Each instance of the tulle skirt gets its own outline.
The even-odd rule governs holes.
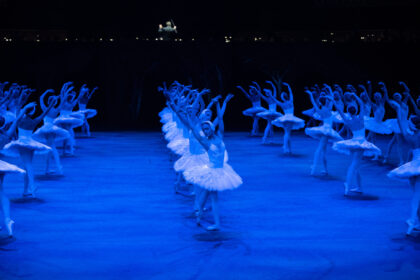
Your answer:
[[[396,119],[389,119],[384,122],[386,126],[392,130],[392,132],[399,134],[401,133],[400,126],[399,128],[398,120]]]
[[[266,111],[266,109],[262,107],[258,107],[260,106],[256,107],[252,107],[247,109],[243,111],[243,115],[247,116],[254,117],[259,113]]]
[[[297,130],[303,128],[305,125],[305,121],[299,118],[298,118],[291,114],[286,114],[282,116],[277,118],[273,121],[272,122],[273,125],[280,127],[285,127],[291,125],[291,126],[293,130]]]
[[[333,145],[333,149],[341,153],[349,155],[351,152],[356,151],[363,151],[365,155],[374,156],[378,156],[382,153],[380,149],[372,143],[363,138],[351,138],[353,139],[344,140],[336,142]]]
[[[394,131],[385,123],[387,122],[379,122],[377,121],[373,118],[369,118],[365,120],[365,126],[366,130],[368,130],[378,134],[390,134]]]
[[[176,172],[182,172],[186,170],[187,169],[192,168],[196,166],[201,166],[209,163],[209,158],[207,153],[206,152],[201,154],[192,154],[188,151],[180,157],[174,164],[174,168]]]
[[[258,113],[257,112],[257,116],[265,119],[269,121],[275,120],[277,118],[282,116],[282,114],[278,112],[274,111],[266,110],[265,111]]]
[[[78,115],[72,115],[75,114],[81,114],[83,120],[83,118],[84,118],[88,119],[93,117],[97,115],[97,110],[93,109],[83,109],[85,110],[80,110],[75,112],[71,114],[71,116],[76,117],[78,117]]]
[[[11,142],[4,146],[2,153],[8,156],[17,157],[21,156],[20,155],[20,151],[24,150],[33,151],[36,153],[46,153],[50,151],[51,149],[50,147],[41,143],[36,141],[29,137],[21,137]]]
[[[388,177],[392,178],[401,179],[408,179],[412,177],[419,176],[420,176],[420,159],[418,158],[414,160],[404,164],[399,167],[394,169],[388,173]]]
[[[59,116],[54,120],[54,124],[61,127],[68,127],[73,128],[78,127],[83,125],[83,120],[79,118],[72,117],[66,116]]]
[[[317,120],[322,120],[321,116],[318,114],[314,108],[309,109],[304,111],[302,111],[302,114],[307,116],[311,118],[313,118]]]
[[[33,135],[34,140],[35,139],[43,142],[47,140],[47,138],[52,137],[55,141],[59,141],[70,138],[70,135],[68,131],[64,129],[50,123],[46,123],[48,124],[45,124],[37,130],[35,132]]]
[[[178,138],[184,138],[183,135],[183,131],[177,127],[175,123],[172,124],[174,124],[167,132],[163,132],[165,133],[164,138],[169,142],[171,142],[177,139]]]
[[[167,144],[167,146],[170,150],[176,154],[181,156],[188,152],[189,150],[189,140],[188,138],[184,138],[181,136],[180,136]]]
[[[7,163],[7,162],[0,160],[0,174],[9,173],[27,173],[24,170],[12,164]]]
[[[328,140],[332,142],[343,140],[343,139],[339,134],[339,133],[334,130],[331,126],[327,125],[322,125],[322,126],[306,128],[305,133],[309,136],[316,139],[319,139],[325,136],[327,136]]]
[[[233,189],[237,188],[243,183],[241,178],[233,169],[229,164],[225,163],[222,168],[215,168],[211,167],[207,164],[200,166],[196,166],[186,170],[183,173],[185,180],[190,183],[211,191],[221,191]]]

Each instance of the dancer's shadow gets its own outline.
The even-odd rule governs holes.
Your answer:
[[[11,197],[10,202],[17,204],[25,204],[30,203],[37,204],[41,204],[46,202],[45,200],[40,198],[34,197],[20,197],[18,198],[12,198]]]
[[[54,181],[62,178],[65,176],[62,174],[44,174],[42,175],[36,175],[35,178],[36,180],[45,181]]]
[[[192,235],[194,236],[192,237],[198,241],[207,242],[217,242],[230,240],[237,239],[240,237],[237,233],[221,231],[208,231],[206,232]]]
[[[346,195],[342,194],[334,194],[333,197],[340,200],[346,200],[365,201],[372,201],[379,200],[379,198],[378,196],[365,193],[350,193]]]
[[[6,233],[1,233],[0,236],[0,246],[3,246],[11,243],[15,241],[16,240],[15,237],[11,236],[13,237],[8,236]],[[4,248],[0,248],[0,250],[1,250],[8,251],[4,249],[2,249]]]
[[[303,158],[308,157],[307,155],[303,154],[292,153],[290,154],[281,153],[280,152],[279,157],[286,158]]]

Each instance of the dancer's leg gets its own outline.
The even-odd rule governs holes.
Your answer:
[[[410,219],[406,222],[408,222],[409,226],[407,233],[407,234],[411,234],[413,230],[417,227],[419,227],[419,218],[420,194],[420,186],[417,186],[417,181],[419,180],[419,176],[414,177],[410,178],[409,182],[413,189],[413,197],[411,203],[411,212]]]
[[[385,155],[384,154],[384,158],[383,163],[386,163],[387,162],[393,146],[395,144],[396,138],[396,134],[394,133],[389,143],[388,144]]]
[[[214,225],[208,227],[207,230],[218,230],[220,227],[219,204],[218,206],[218,192],[216,191],[211,191],[210,194],[212,205],[212,209],[214,220]]]
[[[255,116],[253,119],[253,126],[251,134],[252,135],[254,136],[258,134],[259,127],[258,126],[258,119],[259,121],[258,117]]]
[[[33,150],[25,149],[20,149],[20,156],[22,160],[25,171],[26,171],[24,183],[24,190],[23,195],[31,195],[33,196],[35,191],[34,180],[33,168],[32,164],[34,152]]]
[[[201,220],[201,219],[203,212],[204,207],[209,195],[209,191],[205,189],[204,188],[201,192],[201,194],[199,200],[199,207],[197,215],[197,224],[200,224]]]
[[[322,152],[323,169],[324,169],[323,172],[326,176],[328,173],[327,162],[326,153],[328,145],[328,140],[325,136],[325,139],[322,140],[322,147],[321,154]]]
[[[311,170],[311,175],[315,175],[317,169],[321,161],[322,157],[323,150],[325,144],[326,146],[327,138],[326,136],[323,136],[320,140],[317,148],[314,155],[314,159],[313,164]]]
[[[267,141],[267,136],[268,138],[270,133],[271,127],[271,123],[268,119],[267,121],[267,125],[265,129],[262,141],[262,142],[264,145]]]
[[[13,235],[13,231],[12,227],[14,223],[14,222],[10,217],[10,204],[9,200],[5,194],[4,195],[3,187],[4,175],[6,174],[0,174],[0,202],[3,214],[4,219],[4,223],[9,236],[11,237]]]
[[[290,125],[285,125],[284,132],[284,139],[283,148],[283,152],[289,154],[291,153],[291,142],[290,138],[291,134],[291,129]]]

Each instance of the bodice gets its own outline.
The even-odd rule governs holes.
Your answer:
[[[351,138],[364,139],[365,137],[365,129],[363,128],[358,130],[352,131],[353,137]]]
[[[214,168],[223,168],[224,162],[225,150],[225,146],[223,142],[221,142],[217,147],[215,144],[211,144],[209,148],[208,153],[210,164],[211,167]]]
[[[79,103],[79,110],[86,110],[86,104],[83,104]]]
[[[257,101],[253,101],[252,104],[253,107],[261,107],[261,101],[259,100]]]
[[[203,147],[196,138],[191,129],[189,132],[189,149],[191,154],[197,155],[205,153],[205,151]]]
[[[383,119],[385,114],[385,110],[384,106],[379,106],[375,109],[374,113],[374,117],[375,121],[380,122],[382,122]]]
[[[54,120],[55,119],[47,116],[45,116],[43,120],[44,122],[44,124],[53,124]]]
[[[276,111],[277,107],[277,104],[276,103],[272,103],[270,104],[269,105],[269,111]]]
[[[420,160],[420,148],[416,148],[418,149],[414,149],[412,150],[413,156],[413,160]]]
[[[291,107],[283,109],[284,113],[285,114],[289,114],[293,115],[294,113],[294,107]]]
[[[22,128],[18,128],[18,137],[21,138],[31,138],[32,136],[32,132],[31,130],[27,130]]]

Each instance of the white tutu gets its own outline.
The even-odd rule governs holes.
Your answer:
[[[4,146],[2,153],[8,156],[17,157],[21,156],[20,155],[20,151],[23,150],[31,150],[37,153],[46,153],[52,149],[48,146],[34,140],[30,137],[19,137],[18,139],[11,142]]]
[[[180,137],[183,138],[183,131],[180,129],[176,126],[176,125],[170,128],[168,132],[165,133],[164,138],[169,142],[171,142],[175,140]]]
[[[313,138],[318,139],[322,138],[323,136],[327,136],[328,140],[331,142],[339,141],[344,139],[339,135],[339,133],[334,130],[331,126],[332,125],[323,124],[322,126],[306,128],[305,133],[309,136]]]
[[[357,131],[352,131],[353,135],[353,139],[344,140],[333,143],[333,149],[341,153],[348,154],[348,155],[353,151],[358,151],[362,150],[365,155],[374,156],[378,156],[382,153],[380,149],[372,143],[367,141],[365,138],[365,131],[366,130],[362,129]]]
[[[54,124],[61,127],[68,127],[73,128],[78,127],[83,125],[83,121],[82,119],[68,116],[59,116],[54,120]]]
[[[317,120],[321,120],[322,122],[322,119],[320,115],[318,114],[314,108],[309,109],[304,111],[302,111],[302,114],[307,116],[311,118],[313,118]]]
[[[0,160],[0,172],[1,174],[8,173],[27,173],[24,170],[12,164],[10,164],[4,161]]]
[[[386,126],[390,128],[392,131],[393,132],[397,134],[400,134],[401,132],[398,122],[398,120],[396,119],[389,119],[384,122]]]
[[[413,151],[413,160],[400,166],[400,167],[394,169],[388,173],[388,177],[392,178],[401,179],[408,179],[412,177],[419,176],[420,176],[420,149],[416,149],[414,150]]]
[[[72,113],[70,116],[79,118],[84,119],[84,118],[88,119],[93,117],[97,115],[97,110],[93,109],[84,109]]]
[[[378,134],[390,134],[394,131],[384,122],[375,120],[376,119],[372,117],[365,120],[365,126],[366,130],[368,130]]]
[[[301,119],[296,117],[292,114],[286,114],[282,116],[277,118],[273,121],[272,120],[272,124],[279,127],[283,127],[283,128],[287,125],[292,125],[292,129],[295,130],[297,130],[302,128],[306,125],[305,124],[304,120]]]
[[[263,118],[269,121],[275,120],[277,118],[282,116],[282,114],[278,112],[269,110],[266,110],[262,112],[256,114],[258,117]]]
[[[9,111],[6,111],[2,113],[3,118],[4,116],[5,124],[13,123],[12,122],[16,119],[16,115]]]
[[[167,144],[167,146],[170,150],[176,154],[181,156],[188,152],[189,150],[189,139],[184,137],[180,136]]]
[[[59,141],[70,138],[70,135],[68,131],[64,129],[50,123],[47,123],[43,125],[43,126],[36,130],[34,134],[33,133],[33,138],[40,141],[46,141],[48,137],[53,137],[55,141]]]
[[[197,166],[201,166],[209,163],[209,158],[207,153],[206,152],[201,154],[193,154],[192,155],[190,151],[188,151],[180,157],[174,164],[174,168],[176,172],[182,172],[190,168]]]
[[[256,107],[252,107],[247,109],[242,112],[243,114],[243,115],[247,116],[254,117],[259,113],[266,111],[266,109],[260,106]]]
[[[186,170],[183,173],[185,180],[191,183],[208,190],[213,191],[221,191],[233,189],[237,188],[243,183],[241,178],[232,168],[228,163],[224,163],[223,167],[219,168],[212,168],[207,164],[200,166],[196,166]]]

